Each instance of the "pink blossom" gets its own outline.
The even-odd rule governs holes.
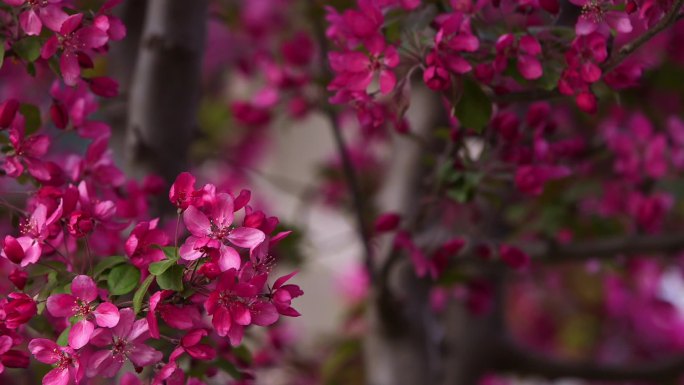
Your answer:
[[[37,306],[35,301],[31,297],[24,293],[19,293],[15,292],[8,295],[9,300],[2,308],[4,315],[3,319],[5,327],[11,329],[15,329],[27,322],[37,314]]]
[[[614,0],[570,0],[571,3],[581,7],[581,15],[578,20],[576,26],[576,31],[577,35],[588,35],[596,31],[598,31],[604,34],[608,34],[610,28],[620,33],[628,33],[632,31],[632,26],[629,17],[626,12],[613,10],[612,11]]]
[[[509,33],[499,37],[496,44],[497,55],[494,63],[494,67],[497,71],[502,72],[507,68],[509,57],[515,56],[517,60],[517,67],[519,72],[525,79],[532,80],[540,78],[543,74],[541,62],[538,59],[542,52],[542,48],[537,39],[530,35],[523,35],[520,39],[516,39],[515,35]]]
[[[0,375],[4,372],[5,367],[20,368],[27,368],[29,363],[28,356],[24,352],[17,350],[11,350],[14,344],[15,344],[10,336],[4,335],[0,335]]]
[[[399,56],[395,47],[390,45],[376,51],[371,51],[369,55],[358,51],[336,52],[329,52],[329,58],[330,64],[336,75],[329,85],[327,89],[335,91],[346,89],[353,91],[366,91],[374,79],[378,78],[381,94],[387,94],[393,90],[396,83],[396,77],[391,70],[399,64]]]
[[[111,328],[117,325],[120,319],[118,308],[110,302],[102,302],[96,307],[91,304],[97,297],[97,286],[90,276],[80,275],[74,278],[71,285],[72,294],[54,294],[47,298],[47,309],[54,317],[81,317],[80,321],[73,325],[69,333],[68,340],[71,347],[75,349],[79,349],[87,344],[93,334],[96,325],[102,327]]]
[[[540,195],[543,191],[545,183],[550,180],[562,178],[567,176],[571,173],[566,167],[560,166],[534,165],[526,165],[518,168],[515,175],[515,183],[517,188],[524,193],[532,195]]]
[[[35,178],[41,180],[50,180],[50,174],[42,157],[47,153],[51,142],[48,136],[39,134],[26,136],[23,117],[18,117],[9,131],[9,139],[13,152],[5,158],[2,167],[8,176],[17,178],[22,175],[25,169]]]
[[[256,275],[249,279],[242,274],[238,275],[237,269],[229,269],[218,277],[216,289],[210,293],[204,305],[208,314],[212,316],[212,324],[218,336],[228,336],[232,345],[238,345],[242,339],[244,327],[253,324],[263,326],[267,326],[277,322],[278,314],[276,307],[271,303],[259,298],[258,293],[265,283],[266,275]]]
[[[33,339],[29,344],[29,349],[37,360],[47,364],[56,365],[51,371],[46,374],[42,381],[43,385],[65,385],[77,383],[83,378],[83,369],[79,358],[71,347],[62,347],[50,340],[44,339]]]
[[[53,36],[46,42],[41,51],[41,57],[44,59],[50,59],[60,47],[62,51],[60,59],[60,68],[65,84],[71,86],[76,85],[81,72],[81,66],[79,63],[79,55],[88,60],[90,59],[87,55],[86,51],[101,47],[107,43],[108,39],[108,34],[95,26],[81,26],[83,15],[81,13],[72,15],[65,19],[60,28],[59,33],[60,37]]]
[[[159,220],[154,219],[148,222],[141,222],[137,224],[126,241],[124,247],[126,254],[131,260],[134,266],[145,270],[150,263],[160,261],[166,258],[160,247],[165,246],[169,243],[169,238],[165,232],[157,228]]]
[[[266,239],[262,231],[247,227],[239,227],[235,228],[231,226],[234,218],[233,209],[233,199],[229,194],[221,193],[216,195],[207,210],[208,215],[193,206],[189,206],[183,214],[183,220],[191,235],[181,247],[179,252],[182,258],[188,260],[194,260],[206,255],[208,249],[219,250],[219,265],[222,271],[240,267],[240,257],[238,253],[231,245],[239,247],[253,249]]]
[[[53,31],[58,32],[63,22],[68,18],[68,14],[63,11],[61,7],[62,0],[32,1],[34,0],[4,0],[4,2],[12,6],[19,7],[27,3],[28,7],[23,8],[23,10],[19,15],[19,24],[27,35],[40,35],[43,25]]]
[[[301,315],[298,311],[291,307],[291,300],[305,294],[298,285],[284,284],[298,272],[293,272],[276,280],[272,288],[272,300],[278,312],[283,315],[293,317],[297,317]]]
[[[520,249],[516,247],[504,244],[499,246],[499,253],[501,260],[509,266],[514,269],[523,269],[530,265],[530,259],[529,255]]]
[[[401,219],[400,215],[396,213],[384,213],[376,219],[374,227],[376,232],[379,233],[391,231],[395,230],[398,226]]]
[[[154,364],[160,361],[163,357],[162,353],[146,345],[144,341],[149,338],[147,319],[135,319],[135,315],[132,309],[126,308],[119,311],[120,317],[118,324],[113,329],[97,329],[92,337],[91,344],[98,347],[109,347],[108,349],[96,351],[90,358],[87,373],[89,377],[100,375],[104,377],[114,377],[128,359],[137,367],[142,367]]]
[[[197,193],[194,187],[196,181],[194,176],[187,172],[183,172],[178,175],[169,192],[169,200],[180,209],[183,210],[187,209],[193,203],[196,198]]]

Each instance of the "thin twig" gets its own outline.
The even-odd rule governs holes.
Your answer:
[[[635,39],[631,42],[621,47],[617,54],[612,57],[609,61],[605,62],[602,68],[603,72],[606,73],[612,71],[630,55],[647,42],[661,32],[673,25],[678,19],[679,12],[684,4],[684,0],[676,0],[676,1],[672,8],[657,24]]]
[[[372,251],[370,237],[364,216],[365,209],[364,202],[357,175],[344,139],[342,135],[337,112],[333,108],[326,104],[322,108],[329,121],[338,152],[342,160],[343,170],[349,191],[352,199],[359,233],[364,249],[364,264],[371,278],[375,276],[372,257]],[[326,74],[325,79],[331,76],[327,60],[327,56],[329,49],[327,40],[325,34],[325,29],[322,23],[322,18],[314,17],[314,27],[320,50],[320,66],[322,71]],[[318,6],[316,0],[310,0],[310,4],[313,10]]]
[[[645,381],[661,383],[671,380],[684,372],[684,355],[674,355],[654,362],[635,364],[598,364],[594,362],[575,362],[556,359],[534,352],[525,349],[512,343],[504,344],[503,355],[497,369],[522,374],[544,377],[548,379],[571,378],[579,378],[588,380],[609,381],[613,382],[620,381]]]

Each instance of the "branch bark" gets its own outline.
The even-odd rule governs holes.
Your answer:
[[[672,253],[684,250],[684,235],[678,234],[662,234],[664,235],[620,237],[601,239],[593,241],[575,242],[564,245],[560,245],[556,243],[544,243],[529,245],[524,248],[533,259],[550,263],[556,262],[579,261],[596,258],[611,258],[618,255],[633,256],[641,254]]]
[[[660,383],[671,381],[684,372],[684,355],[673,356],[649,363],[638,364],[603,365],[590,362],[570,362],[552,358],[525,349],[512,343],[507,343],[501,348],[505,356],[499,364],[497,369],[524,375],[540,376],[549,379],[572,378],[613,382],[620,381],[654,381]]]
[[[684,0],[676,0],[676,1],[672,8],[657,24],[629,43],[620,48],[619,52],[607,62],[602,67],[603,72],[606,73],[614,69],[631,54],[643,45],[661,32],[673,25],[678,20],[678,16],[684,4]]]
[[[209,0],[186,1],[177,0],[149,0],[142,38],[132,84],[129,106],[129,120],[127,136],[128,153],[129,159],[146,172],[155,172],[171,182],[179,172],[185,170],[187,152],[193,136],[200,94],[200,78]]]

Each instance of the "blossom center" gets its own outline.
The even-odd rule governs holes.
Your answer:
[[[112,353],[115,359],[116,359],[120,362],[125,362],[127,354],[131,353],[127,342],[124,338],[114,337],[114,342],[112,348]]]
[[[84,317],[89,315],[92,313],[93,309],[90,305],[90,304],[85,302],[81,300],[78,300],[75,309],[74,309],[77,316],[82,316]]]
[[[73,364],[73,359],[62,351],[58,349],[55,349],[54,352],[60,356],[60,357],[57,363],[57,368],[61,370],[66,370],[70,366]]]
[[[607,11],[605,6],[602,0],[589,0],[586,4],[582,6],[581,15],[586,18],[595,23],[598,23],[602,22]]]

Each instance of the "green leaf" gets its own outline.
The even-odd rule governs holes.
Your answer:
[[[36,277],[45,275],[52,272],[57,273],[57,271],[62,272],[66,272],[66,266],[64,263],[57,261],[48,261],[42,262],[42,260],[40,264],[33,264],[30,268],[28,274],[29,277]]]
[[[160,288],[167,290],[182,291],[183,287],[182,276],[183,278],[184,267],[180,265],[173,265],[165,271],[161,275],[157,276],[157,282]]]
[[[151,263],[149,266],[149,272],[153,275],[158,276],[162,274],[171,267],[177,264],[175,260],[162,260],[162,261]]]
[[[492,103],[488,97],[476,82],[464,77],[462,85],[462,94],[460,99],[453,109],[453,113],[464,127],[472,129],[481,133],[489,122],[492,112]]]
[[[0,40],[0,67],[1,69],[4,61],[5,53],[5,41],[1,39]]]
[[[253,357],[251,351],[244,345],[240,345],[232,349],[233,354],[241,360],[250,365],[253,361]]]
[[[122,295],[131,292],[137,286],[140,279],[140,271],[135,266],[128,264],[120,265],[112,269],[107,278],[107,282],[111,295]]]
[[[177,251],[177,248],[173,246],[168,246],[166,247],[161,247],[161,249],[169,260],[177,261],[180,257]]]
[[[20,113],[24,116],[25,120],[25,126],[26,134],[30,134],[36,132],[40,127],[42,123],[41,120],[40,111],[38,107],[34,105],[30,104],[22,104],[19,109]]]
[[[242,374],[236,366],[232,363],[224,359],[219,359],[214,362],[214,365],[221,369],[230,375],[236,380],[238,380],[242,379],[243,375]]]
[[[141,286],[137,289],[133,297],[133,307],[135,314],[139,313],[142,307],[142,303],[146,293],[155,277],[154,275],[149,275],[143,282]]]
[[[25,61],[30,62],[36,61],[40,55],[40,51],[41,47],[40,38],[36,36],[30,36],[22,39],[16,42],[12,45],[12,49],[16,54],[18,56]]]
[[[100,261],[94,268],[93,274],[96,278],[106,271],[116,266],[127,262],[127,258],[123,256],[110,256]]]
[[[58,345],[63,346],[67,346],[68,344],[68,337],[72,326],[70,325],[60,334],[56,342]]]

